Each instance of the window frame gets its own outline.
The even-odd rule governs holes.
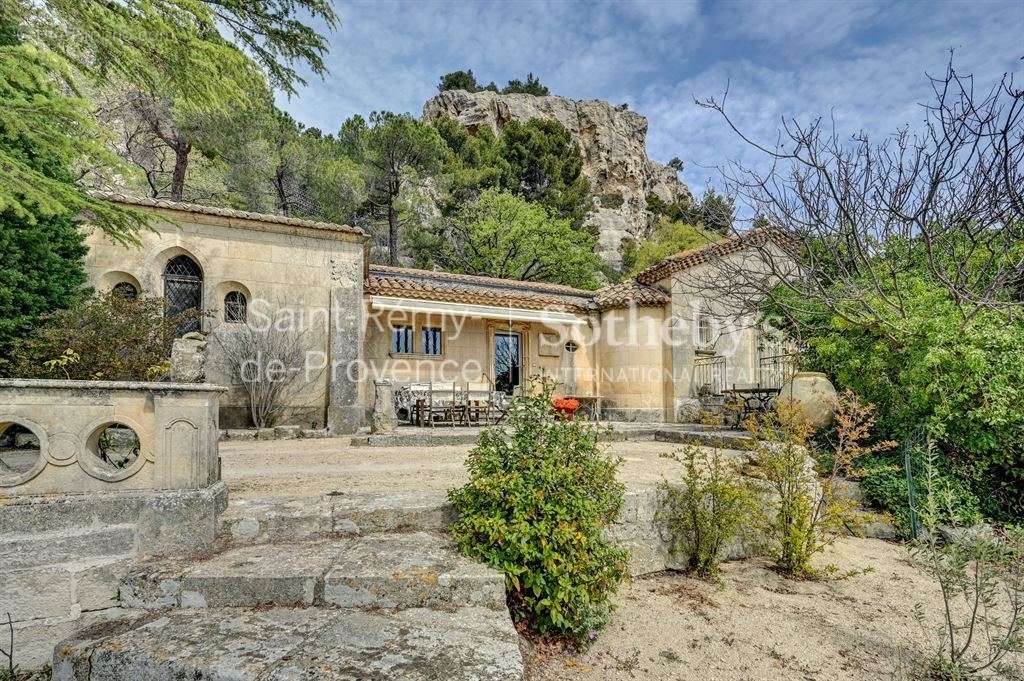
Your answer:
[[[231,324],[246,324],[248,315],[248,296],[242,291],[235,289],[225,292],[223,301],[224,307],[222,316],[224,323]],[[230,304],[227,299],[232,296],[241,296],[241,306],[242,315],[241,319],[235,319],[229,318],[229,310],[233,309],[237,310],[240,306],[236,303]]]
[[[390,327],[390,355],[395,356],[406,356],[415,355],[415,325],[411,324],[395,324]],[[398,337],[396,334],[401,331],[407,333],[406,337],[407,341],[406,345],[408,349],[404,351],[400,349],[400,345],[396,342]]]
[[[420,342],[419,347],[421,355],[427,357],[442,357],[444,354],[445,342],[444,338],[443,327],[439,326],[420,325]],[[436,352],[430,352],[427,346],[428,340],[433,334],[431,333],[436,331]]]

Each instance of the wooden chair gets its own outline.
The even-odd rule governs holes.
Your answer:
[[[464,417],[464,405],[460,405],[457,383],[436,383],[432,381],[429,385],[428,398],[425,408],[425,413],[429,426],[434,427],[438,417],[442,420],[447,420],[454,428],[457,418],[461,421]]]
[[[485,380],[476,382],[466,382],[464,393],[466,423],[471,425],[489,424],[491,418],[493,403],[493,388],[485,376]]]

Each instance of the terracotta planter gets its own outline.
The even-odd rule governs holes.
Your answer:
[[[800,405],[812,426],[816,429],[823,429],[828,427],[832,424],[837,395],[837,391],[825,374],[817,372],[796,372],[790,380],[783,384],[780,399],[790,399]]]

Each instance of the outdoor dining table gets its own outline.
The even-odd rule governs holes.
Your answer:
[[[781,393],[781,388],[756,387],[735,388],[735,386],[731,389],[727,389],[722,392],[726,395],[734,395],[740,402],[740,411],[738,412],[736,425],[739,426],[748,416],[765,412],[771,409],[777,396]]]

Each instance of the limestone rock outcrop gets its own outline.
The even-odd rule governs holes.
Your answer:
[[[586,220],[597,229],[602,257],[613,266],[620,265],[622,241],[627,237],[645,238],[652,219],[647,207],[647,197],[656,196],[669,204],[691,193],[679,179],[675,171],[648,158],[645,145],[648,122],[643,115],[601,100],[574,100],[562,97],[521,94],[502,94],[486,91],[472,93],[461,90],[443,91],[425,103],[422,116],[431,120],[448,115],[471,131],[487,126],[497,134],[511,120],[526,121],[536,118],[557,120],[567,129],[579,145],[583,159],[583,172],[589,182],[593,206]]]

